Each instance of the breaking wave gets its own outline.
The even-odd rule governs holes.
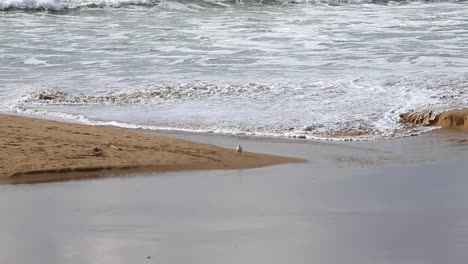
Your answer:
[[[108,113],[121,110],[125,113],[140,109],[153,112],[148,115],[158,116],[158,120],[148,120],[131,124],[128,119],[117,120],[114,114],[110,120],[115,120],[115,125],[127,127],[141,127],[151,129],[164,129],[201,132],[289,137],[312,139],[368,140],[378,138],[391,138],[415,135],[433,129],[427,126],[437,113],[444,111],[468,106],[468,79],[464,78],[460,79],[412,80],[404,78],[380,83],[365,79],[358,79],[350,81],[323,82],[319,81],[299,84],[283,83],[274,84],[248,83],[244,84],[199,82],[177,83],[157,83],[145,89],[123,91],[119,90],[93,93],[89,91],[75,93],[51,89],[38,90],[20,98],[15,105],[15,111],[39,111],[45,115],[54,111],[68,113],[74,109],[83,114],[83,109],[105,109]],[[98,122],[108,122],[108,118]]]
[[[261,98],[281,96],[281,97],[305,95],[311,89],[319,87],[321,83],[304,84],[300,86],[295,86],[288,84],[277,84],[273,85],[253,83],[243,84],[218,84],[202,82],[191,82],[189,83],[157,84],[152,86],[147,89],[123,92],[117,91],[113,92],[111,91],[104,95],[92,95],[83,93],[73,94],[51,89],[37,91],[25,96],[21,100],[22,103],[31,103],[53,105],[96,105],[108,104],[116,105],[149,103],[156,103],[164,101],[191,100],[200,100],[210,98]]]
[[[5,11],[10,10],[19,10],[42,11],[60,11],[73,9],[87,7],[120,7],[130,5],[155,5],[161,1],[155,0],[0,0],[0,9]]]

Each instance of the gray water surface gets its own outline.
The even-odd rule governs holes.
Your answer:
[[[380,146],[374,152],[370,146],[348,144],[335,153],[336,147],[296,143],[242,141],[246,148],[257,149],[262,145],[275,153],[287,151],[291,155],[303,155],[309,151],[310,162],[249,170],[184,172],[121,178],[34,185],[0,186],[0,263],[113,263],[311,263],[335,264],[349,263],[364,264],[387,263],[463,264],[468,257],[468,189],[466,145],[452,145],[440,137],[426,138],[422,142],[402,140]],[[364,166],[340,164],[333,166],[314,158],[315,153],[328,149],[329,155],[348,154],[367,148],[367,156],[390,152],[396,155],[410,149],[419,151],[424,146],[436,156],[448,149],[454,154],[436,162],[424,156],[423,161],[405,165]]]

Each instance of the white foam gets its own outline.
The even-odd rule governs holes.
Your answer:
[[[47,63],[47,61],[38,59],[34,57],[30,58],[29,58],[24,61],[24,64],[31,65],[46,65]]]
[[[83,7],[94,6],[101,6],[118,7],[124,5],[152,4],[155,2],[152,0],[2,0],[0,3],[0,10],[14,9],[18,9],[33,10],[42,9],[58,11],[67,9],[71,9]]]
[[[101,126],[110,126],[131,129],[140,129],[158,131],[175,131],[193,133],[211,133],[218,134],[241,135],[253,136],[270,137],[276,137],[297,138],[319,140],[353,141],[353,138],[336,138],[328,137],[330,138],[299,135],[291,133],[287,134],[250,132],[233,131],[224,129],[209,130],[197,129],[191,129],[167,126],[155,126],[114,121],[93,120],[82,115],[42,110],[19,108],[17,107],[11,110],[11,111],[21,115],[36,117],[45,117],[43,118],[59,121],[64,121],[83,124]],[[356,140],[369,140],[364,138]]]
[[[197,82],[156,84],[150,88],[125,92],[120,91],[95,94],[81,94],[66,93],[55,90],[42,90],[23,97],[16,104],[18,109],[55,116],[52,110],[57,109],[66,113],[75,111],[89,113],[104,120],[84,119],[86,114],[77,118],[88,123],[133,128],[238,134],[295,138],[344,140],[365,140],[408,136],[431,130],[425,127],[412,128],[404,127],[399,123],[399,115],[421,107],[429,108],[436,112],[468,105],[468,98],[458,95],[468,93],[468,80],[434,79],[430,80],[410,79],[406,78],[383,82],[361,78],[354,80],[308,82],[304,84],[293,84],[289,83],[269,84],[249,83],[245,84]],[[140,118],[141,109],[146,109],[146,117],[139,122],[132,121],[131,113]],[[73,120],[78,119],[74,116],[65,117]],[[123,111],[123,116],[118,115],[119,111]],[[119,117],[120,121],[112,120]]]
[[[153,5],[161,3],[159,7],[170,10],[190,10],[203,9],[203,6],[196,3],[179,2],[175,1],[153,0],[2,0],[0,3],[0,10],[16,9],[33,10],[39,10],[41,9],[57,11],[86,7],[119,7],[127,5]],[[243,1],[236,1],[235,4],[245,4],[252,3],[257,4],[261,3],[266,4],[273,2],[278,2],[286,5],[289,4],[312,4],[317,5],[324,4],[329,5],[352,4],[369,4],[375,2],[372,0],[286,0],[260,1],[253,1],[245,0]],[[204,5],[221,6],[227,6],[231,2],[225,1],[205,0],[206,4]],[[383,0],[382,2],[394,3],[391,1],[387,1]],[[401,4],[398,0],[396,3]],[[409,1],[412,2],[420,2],[418,1]]]
[[[371,3],[374,1],[370,0],[282,0],[280,1],[284,3],[295,4],[362,4]]]
[[[211,133],[230,134],[234,134],[224,131],[210,131],[198,129],[182,129],[177,127],[163,126],[155,126],[114,121],[110,121],[94,120],[78,114],[72,114],[60,112],[51,111],[36,109],[31,109],[16,107],[10,111],[22,115],[31,116],[35,117],[40,116],[45,117],[45,119],[50,119],[60,121],[65,121],[83,124],[101,126],[111,126],[130,129],[141,129],[158,131],[179,131],[183,132],[204,133]]]
[[[270,135],[286,137],[366,139],[403,136],[419,132],[398,126],[399,114],[420,107],[428,107],[435,110],[468,106],[467,49],[464,44],[468,32],[464,24],[467,5],[440,3],[392,6],[380,5],[345,5],[338,7],[323,5],[284,6],[265,1],[268,6],[245,0],[238,4],[225,0],[230,8],[211,8],[213,0],[175,1],[153,8],[134,7],[115,9],[108,8],[56,14],[10,12],[4,17],[5,26],[0,28],[2,46],[0,96],[1,109],[23,95],[14,105],[25,109],[74,114],[97,120],[180,130],[253,135]],[[76,4],[91,3],[86,0],[55,1],[34,1],[40,6],[46,3]],[[33,60],[24,62],[28,57],[47,61],[47,68]],[[107,4],[131,2],[112,0]],[[16,0],[29,5],[33,2]]]

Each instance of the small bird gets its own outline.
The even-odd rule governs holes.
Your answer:
[[[239,143],[236,149],[237,154],[238,153],[242,153],[243,150],[240,144]]]

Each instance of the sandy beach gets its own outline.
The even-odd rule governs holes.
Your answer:
[[[34,183],[99,177],[113,175],[119,175],[137,172],[156,172],[190,170],[225,170],[253,168],[293,162],[301,162],[301,159],[275,156],[248,152],[238,153],[234,150],[235,145],[230,149],[161,136],[155,136],[113,128],[66,123],[9,115],[0,115],[0,149],[0,183]]]
[[[0,184],[36,183],[101,177],[115,175],[121,175],[139,172],[159,172],[189,170],[225,170],[255,168],[286,163],[303,162],[303,159],[246,152],[239,154],[234,149],[234,141],[231,149],[158,135],[152,135],[116,128],[75,124],[10,115],[0,115],[0,145],[2,149],[0,156]],[[438,115],[428,123],[433,126],[440,126],[446,129],[467,130],[468,109],[449,111]],[[354,154],[353,157],[341,157],[342,160],[356,160],[362,163],[373,163],[368,161],[359,161]]]

